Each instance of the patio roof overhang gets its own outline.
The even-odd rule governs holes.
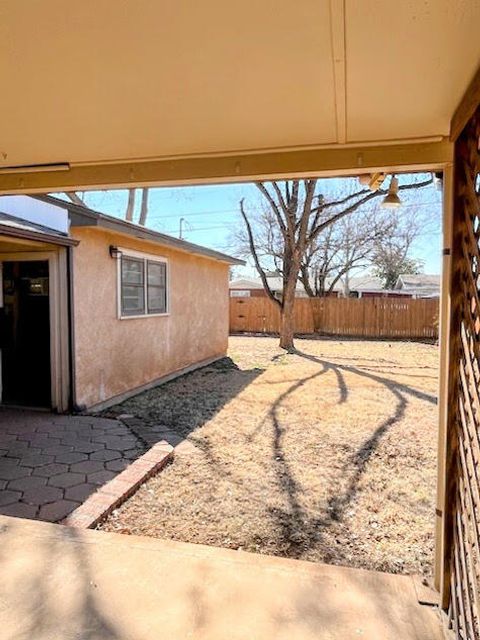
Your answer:
[[[0,9],[0,76],[4,90],[0,108],[0,193],[11,193],[94,187],[212,182],[304,174],[350,174],[380,168],[396,170],[443,166],[451,160],[450,120],[480,61],[480,4],[475,0],[453,3],[449,0],[427,0],[421,3],[393,3],[380,0],[303,0],[295,5],[288,0],[272,3],[206,1],[202,3],[143,1],[141,12],[134,0],[87,1],[68,6],[60,0],[45,0],[41,3],[4,0]]]

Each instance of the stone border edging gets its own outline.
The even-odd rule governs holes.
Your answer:
[[[125,501],[148,479],[155,473],[163,468],[173,457],[173,447],[163,440],[157,443],[144,454],[134,461],[123,471],[86,499],[86,501],[66,517],[61,523],[67,526],[84,529],[90,529],[94,527]]]

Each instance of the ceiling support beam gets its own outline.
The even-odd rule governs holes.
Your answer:
[[[480,104],[480,67],[475,74],[464,94],[452,118],[450,132],[450,141],[455,142],[462,132],[465,126],[477,109]]]
[[[348,176],[375,171],[399,172],[406,171],[440,170],[452,161],[452,144],[447,141],[404,144],[393,144],[389,146],[339,147],[324,149],[275,152],[225,156],[182,158],[133,162],[72,165],[68,171],[59,171],[32,173],[0,174],[0,195],[24,193],[42,193],[58,191],[155,186],[176,186],[197,184],[239,182],[272,179],[331,176]]]
[[[342,145],[347,141],[346,102],[346,51],[345,28],[345,0],[330,0],[330,15],[331,29],[332,51],[335,94],[336,125],[337,133],[337,142]]]

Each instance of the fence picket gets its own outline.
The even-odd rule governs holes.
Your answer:
[[[373,338],[438,338],[438,321],[439,299],[379,298],[357,298],[331,298],[297,299],[295,305],[295,332],[301,334],[344,335]],[[280,313],[277,305],[264,296],[250,298],[230,298],[230,332],[278,333],[280,326]]]

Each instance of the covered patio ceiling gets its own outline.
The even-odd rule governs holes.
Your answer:
[[[394,167],[443,163],[450,157],[449,134],[450,120],[480,62],[480,3],[476,0],[435,0],[388,2],[381,0],[282,0],[229,2],[209,0],[199,3],[186,0],[86,0],[72,4],[59,0],[4,0],[0,5],[0,75],[3,90],[0,105],[0,191],[5,193],[49,188],[117,184],[236,179],[277,172],[288,173],[293,165],[306,172],[370,168],[380,164]],[[24,165],[64,164],[65,171],[25,172]],[[383,162],[372,149],[385,148]],[[217,158],[228,159],[220,168]]]

